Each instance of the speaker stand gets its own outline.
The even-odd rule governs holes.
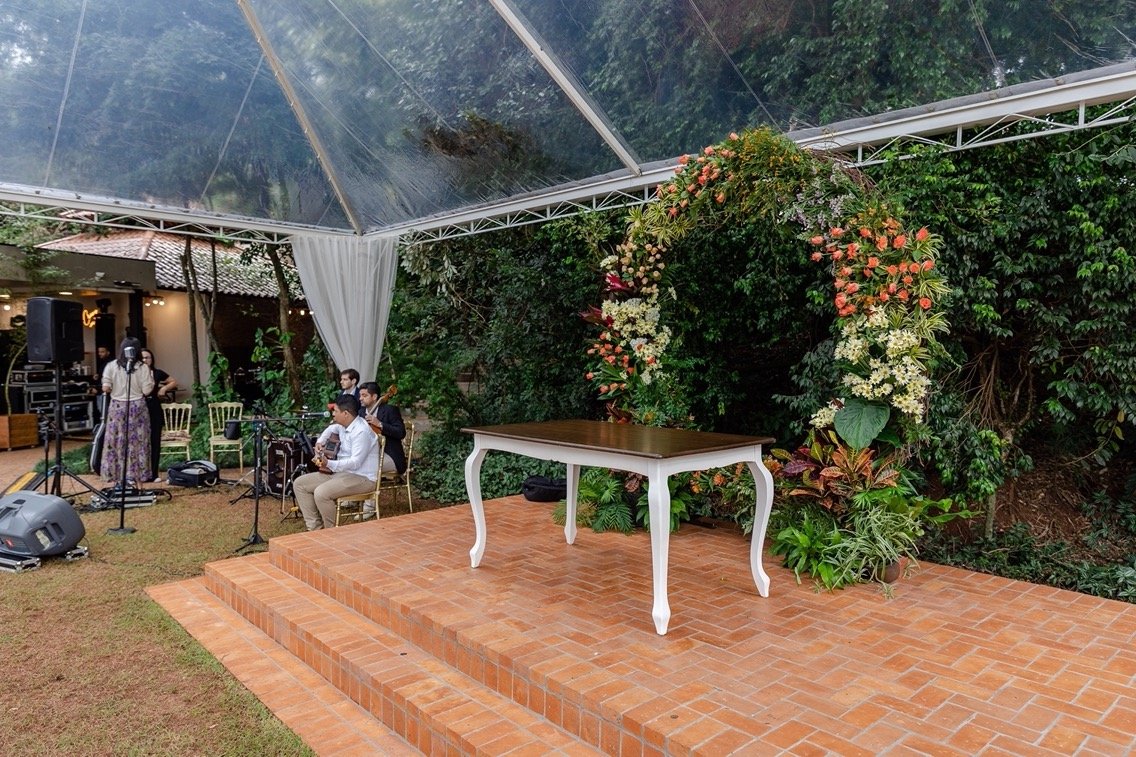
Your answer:
[[[45,465],[44,492],[64,499],[79,496],[82,492],[71,493],[65,497],[62,493],[62,479],[64,475],[92,494],[99,494],[99,491],[68,469],[62,462],[63,414],[62,389],[62,370],[60,361],[54,361],[55,406],[54,419],[55,463],[47,468],[48,450],[52,436],[51,422],[45,419]]]

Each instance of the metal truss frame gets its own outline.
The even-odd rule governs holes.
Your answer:
[[[857,145],[851,162],[858,166],[874,165],[890,159],[912,157],[917,149],[931,147],[952,152],[990,146],[1015,141],[1119,124],[1131,120],[1136,112],[1136,95],[1113,105],[1103,112],[1091,117],[1086,116],[1086,107],[1083,103],[1074,111],[1040,117],[1024,114],[1007,115],[989,124],[967,128],[959,126],[952,132],[934,136],[912,135],[895,137],[887,142],[874,145]]]
[[[1046,81],[1029,83],[823,127],[792,132],[786,136],[805,148],[843,155],[854,165],[872,165],[894,157],[908,157],[927,147],[955,151],[1079,130],[1105,127],[1129,121],[1136,115],[1136,61]],[[641,166],[639,174],[630,171],[382,228],[366,234],[401,234],[403,244],[425,244],[442,240],[570,217],[575,214],[628,207],[650,201],[656,186],[673,176],[675,160]],[[0,184],[0,201],[10,203],[11,207],[0,205],[0,214],[87,224],[109,228],[153,230],[199,237],[218,237],[237,242],[286,243],[295,234],[308,233],[354,235],[349,231],[184,210],[112,199],[83,197],[71,192],[27,188]],[[1089,116],[1089,107],[1106,106]]]
[[[0,216],[13,216],[48,221],[80,224],[105,228],[164,232],[186,236],[223,239],[234,242],[277,244],[287,243],[292,236],[302,231],[327,234],[336,232],[325,229],[273,223],[254,219],[207,215],[157,206],[134,206],[125,202],[70,199],[76,196],[72,193],[51,193],[41,190],[29,191],[12,188],[9,184],[0,187]]]

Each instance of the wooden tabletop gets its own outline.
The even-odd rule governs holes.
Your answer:
[[[585,420],[550,421],[463,428],[464,433],[557,444],[564,446],[616,452],[651,458],[666,458],[754,445],[767,445],[775,442],[774,438],[697,431]]]

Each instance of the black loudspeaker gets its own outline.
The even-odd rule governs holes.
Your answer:
[[[70,363],[81,361],[84,356],[84,345],[82,329],[82,303],[75,301],[44,297],[35,297],[28,300],[27,309],[28,361],[35,363]]]
[[[18,491],[0,498],[0,552],[16,555],[36,557],[59,555],[74,549],[85,535],[85,528],[81,519],[72,506],[60,497],[28,491]]]
[[[108,313],[100,313],[95,316],[95,344],[96,348],[100,346],[107,347],[113,356],[118,350],[118,340],[116,337],[116,318],[114,314]]]

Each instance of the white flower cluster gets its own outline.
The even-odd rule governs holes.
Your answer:
[[[872,357],[868,362],[870,373],[866,378],[852,373],[845,375],[843,381],[853,395],[869,400],[886,398],[893,406],[917,420],[921,420],[923,413],[923,404],[930,382],[921,365],[911,356],[903,356],[894,361],[886,361]]]
[[[868,343],[866,339],[856,336],[852,336],[839,342],[834,351],[834,356],[838,359],[845,360],[852,363],[857,363],[867,356],[868,352]]]
[[[880,339],[884,345],[886,354],[891,358],[896,358],[909,353],[919,346],[920,339],[912,330],[900,328],[886,331],[881,335]]]
[[[871,328],[877,330],[885,328],[888,324],[889,320],[888,312],[885,307],[877,306],[872,311],[865,320],[866,325]],[[853,326],[854,329],[856,324],[848,324]],[[858,322],[860,319],[853,319]]]
[[[843,382],[855,396],[870,400],[883,399],[918,422],[922,419],[925,399],[930,383],[924,368],[914,355],[921,346],[920,338],[914,330],[901,327],[892,328],[892,322],[885,308],[877,307],[870,314],[846,319],[841,328],[841,338],[834,351],[835,357],[857,366],[856,371],[844,375]],[[829,417],[826,410],[822,410],[812,419],[813,426],[822,427]]]
[[[810,424],[814,427],[820,429],[832,427],[835,421],[835,417],[838,409],[833,402],[822,408],[815,413],[810,420]]]
[[[671,331],[668,326],[659,327],[660,312],[655,299],[631,298],[623,301],[605,301],[602,305],[602,316],[611,319],[611,326],[620,336],[640,364],[640,376],[644,383],[650,383],[652,373],[659,368],[661,358],[668,346],[671,339]]]

